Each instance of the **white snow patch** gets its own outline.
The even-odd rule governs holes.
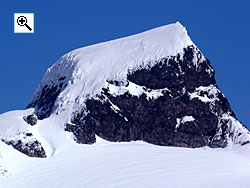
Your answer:
[[[194,51],[195,51],[193,61],[193,65],[195,65],[197,70],[197,67],[198,69],[199,64],[205,61],[206,61],[206,59],[202,53],[198,52],[197,48],[195,48]],[[212,69],[211,66],[210,68]]]
[[[230,136],[234,144],[239,144],[246,143],[246,142],[250,143],[250,134],[249,130],[242,125],[238,120],[233,117],[228,113],[224,113],[221,118],[223,120],[228,120],[229,126]]]
[[[178,131],[177,130],[181,124],[183,124],[187,122],[191,122],[196,120],[192,117],[194,116],[185,116],[181,118],[176,118],[177,123],[175,128],[176,130],[174,131]]]
[[[196,120],[192,117],[194,116],[185,116],[181,119],[181,123],[190,122]]]
[[[26,109],[28,110],[23,110],[7,112],[2,114],[0,114],[0,138],[6,140],[16,140],[20,139],[24,137],[23,133],[29,132],[29,130],[31,126],[26,123],[23,118],[26,116],[33,114],[34,110],[35,109]]]
[[[156,99],[161,96],[163,96],[165,91],[170,92],[171,94],[171,92],[168,88],[160,89],[149,89],[144,86],[141,86],[129,81],[128,82],[128,86],[117,86],[112,84],[108,84],[108,88],[110,92],[113,96],[117,96],[122,95],[127,92],[131,94],[132,96],[136,96],[139,97],[143,94],[145,94],[147,99],[148,100],[152,99],[152,100]]]
[[[219,99],[217,97],[219,90],[212,84],[206,87],[205,86],[201,86],[195,89],[195,92],[191,93],[189,93],[190,99],[192,99],[197,98],[203,102],[207,103],[208,102],[214,102]],[[201,93],[203,92],[207,92],[206,93],[202,95]]]
[[[153,89],[145,92],[145,93],[147,96],[147,100],[151,99],[153,100],[158,98],[162,96],[164,96],[164,92],[167,91],[171,93],[171,91],[167,88],[163,88],[165,89]],[[173,97],[171,94],[169,95],[172,97]]]
[[[126,89],[131,95],[136,96],[138,97],[142,95],[142,94],[145,90],[143,86],[139,86],[139,85],[132,83],[134,82],[129,82],[129,85],[125,88],[123,89]]]

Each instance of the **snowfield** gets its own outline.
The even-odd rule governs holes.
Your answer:
[[[161,188],[165,187],[172,188],[194,188],[198,187],[209,188],[217,187],[226,188],[250,188],[250,152],[248,147],[241,147],[222,149],[214,149],[208,148],[192,149],[155,146],[141,142],[121,143],[110,143],[105,141],[99,140],[95,145],[78,145],[73,143],[66,146],[52,156],[46,159],[30,158],[18,153],[8,146],[2,144],[0,145],[2,157],[0,159],[0,163],[9,170],[7,175],[0,178],[0,187],[7,188],[53,188],[57,187],[66,188],[98,188],[102,187],[109,188]]]

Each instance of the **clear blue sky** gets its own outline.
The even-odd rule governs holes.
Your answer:
[[[250,66],[249,58],[250,30],[250,13],[249,9],[250,5],[249,1],[224,1],[212,0],[208,1],[182,0],[140,0],[128,0],[124,1],[114,0],[78,0],[60,0],[39,0],[26,1],[24,0],[9,0],[0,2],[0,88],[0,113],[17,109],[24,109],[28,103],[46,71],[59,57],[73,49],[138,33],[149,29],[179,21],[186,27],[192,39],[207,58],[211,60],[212,65],[216,72],[216,79],[219,87],[228,99],[233,109],[240,121],[250,127],[250,102],[249,98],[250,88],[249,82],[250,82],[249,72]],[[14,12],[34,12],[35,16],[35,34],[13,34],[13,16]]]

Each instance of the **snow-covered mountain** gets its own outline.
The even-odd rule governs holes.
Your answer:
[[[179,22],[158,28],[136,35],[79,49],[73,51],[65,55],[47,71],[33,98],[28,107],[35,109],[35,113],[39,119],[49,118],[54,113],[62,120],[61,128],[73,133],[78,143],[95,143],[95,134],[109,141],[125,141],[140,140],[159,145],[190,147],[201,147],[205,146],[218,147],[226,147],[230,141],[242,145],[249,143],[250,137],[248,130],[236,119],[225,96],[219,91],[214,78],[214,71],[209,62],[192,42],[185,29]]]
[[[213,187],[218,186],[233,187],[237,186],[246,187],[250,184],[250,153],[249,149],[250,134],[247,128],[237,120],[227,100],[217,86],[214,76],[215,72],[210,63],[191,40],[183,26],[178,21],[177,23],[161,27],[139,34],[74,50],[63,56],[48,70],[39,86],[26,110],[8,112],[0,116],[0,175],[0,187],[153,187]],[[176,148],[161,146],[177,146]],[[47,158],[42,159],[29,157]],[[68,175],[71,176],[67,182]]]

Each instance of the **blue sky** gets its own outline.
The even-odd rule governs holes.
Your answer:
[[[249,81],[250,83],[249,73],[250,65],[248,56],[249,52],[250,36],[250,13],[249,9],[250,5],[249,1],[221,1],[209,0],[211,1],[185,0],[151,0],[144,1],[128,0],[124,1],[114,0],[101,1],[93,0],[41,1],[9,0],[0,2],[0,19],[1,23],[0,30],[0,113],[17,109],[24,109],[28,103],[47,69],[62,55],[74,49],[85,46],[122,37],[134,34],[156,27],[180,21],[186,27],[191,38],[203,53],[211,62],[216,72],[216,79],[219,87],[228,99],[239,120],[250,127],[250,105],[249,96],[250,90]],[[34,12],[35,16],[35,34],[13,34],[13,16],[14,12]]]

